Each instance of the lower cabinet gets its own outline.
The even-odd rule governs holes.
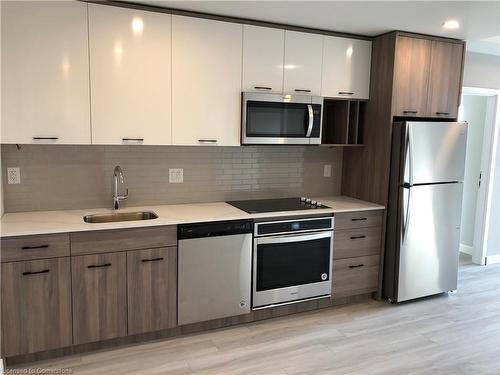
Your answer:
[[[169,247],[127,252],[127,274],[128,296],[128,331],[129,335],[175,327],[177,322],[177,247]]]
[[[70,257],[50,259],[3,263],[1,267],[2,321],[2,356],[4,357],[47,350],[72,345]]]
[[[127,335],[126,256],[126,252],[78,256],[71,258],[73,313],[73,344],[80,344],[104,340]]]
[[[378,289],[379,258],[378,254],[373,256],[369,256],[341,259],[335,260],[333,270],[333,297],[342,297],[366,293],[374,292]]]

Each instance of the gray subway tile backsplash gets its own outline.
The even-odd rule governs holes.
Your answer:
[[[20,149],[13,145],[1,145],[5,212],[109,207],[111,201],[112,175],[115,164],[122,167],[130,195],[123,207],[131,206],[219,201],[238,199],[267,198],[293,196],[315,196],[340,194],[342,163],[342,150],[310,146],[256,146],[234,147],[144,146],[74,146],[52,145],[22,145]],[[7,185],[6,172],[8,167],[21,167],[21,185]],[[184,168],[184,182],[180,184],[169,183],[169,168]],[[332,164],[332,177],[323,177],[323,168],[325,164]]]

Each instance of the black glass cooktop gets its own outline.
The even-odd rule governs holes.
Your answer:
[[[313,200],[298,197],[296,198],[264,199],[233,201],[228,201],[227,203],[248,213],[260,213],[284,211],[309,210],[324,208],[329,208],[329,207]]]

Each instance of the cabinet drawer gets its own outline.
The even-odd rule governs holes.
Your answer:
[[[344,229],[352,229],[369,227],[382,226],[383,210],[369,210],[371,211],[366,211],[348,212],[335,214],[335,230]]]
[[[61,258],[3,263],[1,267],[1,297],[3,334],[2,339],[2,357],[31,353],[69,346],[72,342],[71,313],[71,292],[70,257]]]
[[[161,227],[137,228],[131,229],[111,230],[71,233],[71,255],[93,254],[111,252],[141,249],[175,246],[177,245],[177,226],[163,226]]]
[[[378,255],[373,256],[369,256],[336,260],[334,261],[333,272],[333,297],[341,297],[372,292],[376,291],[378,287],[379,259]]]
[[[335,231],[334,248],[333,253],[334,259],[339,259],[372,255],[377,255],[380,253],[381,239],[381,227],[368,227],[370,228],[365,228],[346,230],[341,230]]]
[[[61,257],[70,256],[70,247],[69,234],[65,233],[63,234],[58,234],[42,235],[15,237],[1,239],[1,262],[7,262],[47,258]]]
[[[73,344],[79,344],[104,340],[127,335],[127,310],[126,287],[126,253],[116,253],[71,257],[72,287],[73,313]]]

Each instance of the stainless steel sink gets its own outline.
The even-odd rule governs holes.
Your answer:
[[[87,215],[83,217],[84,222],[89,223],[105,223],[112,222],[131,221],[150,220],[158,218],[157,214],[151,211],[145,211],[143,212],[125,212]]]

